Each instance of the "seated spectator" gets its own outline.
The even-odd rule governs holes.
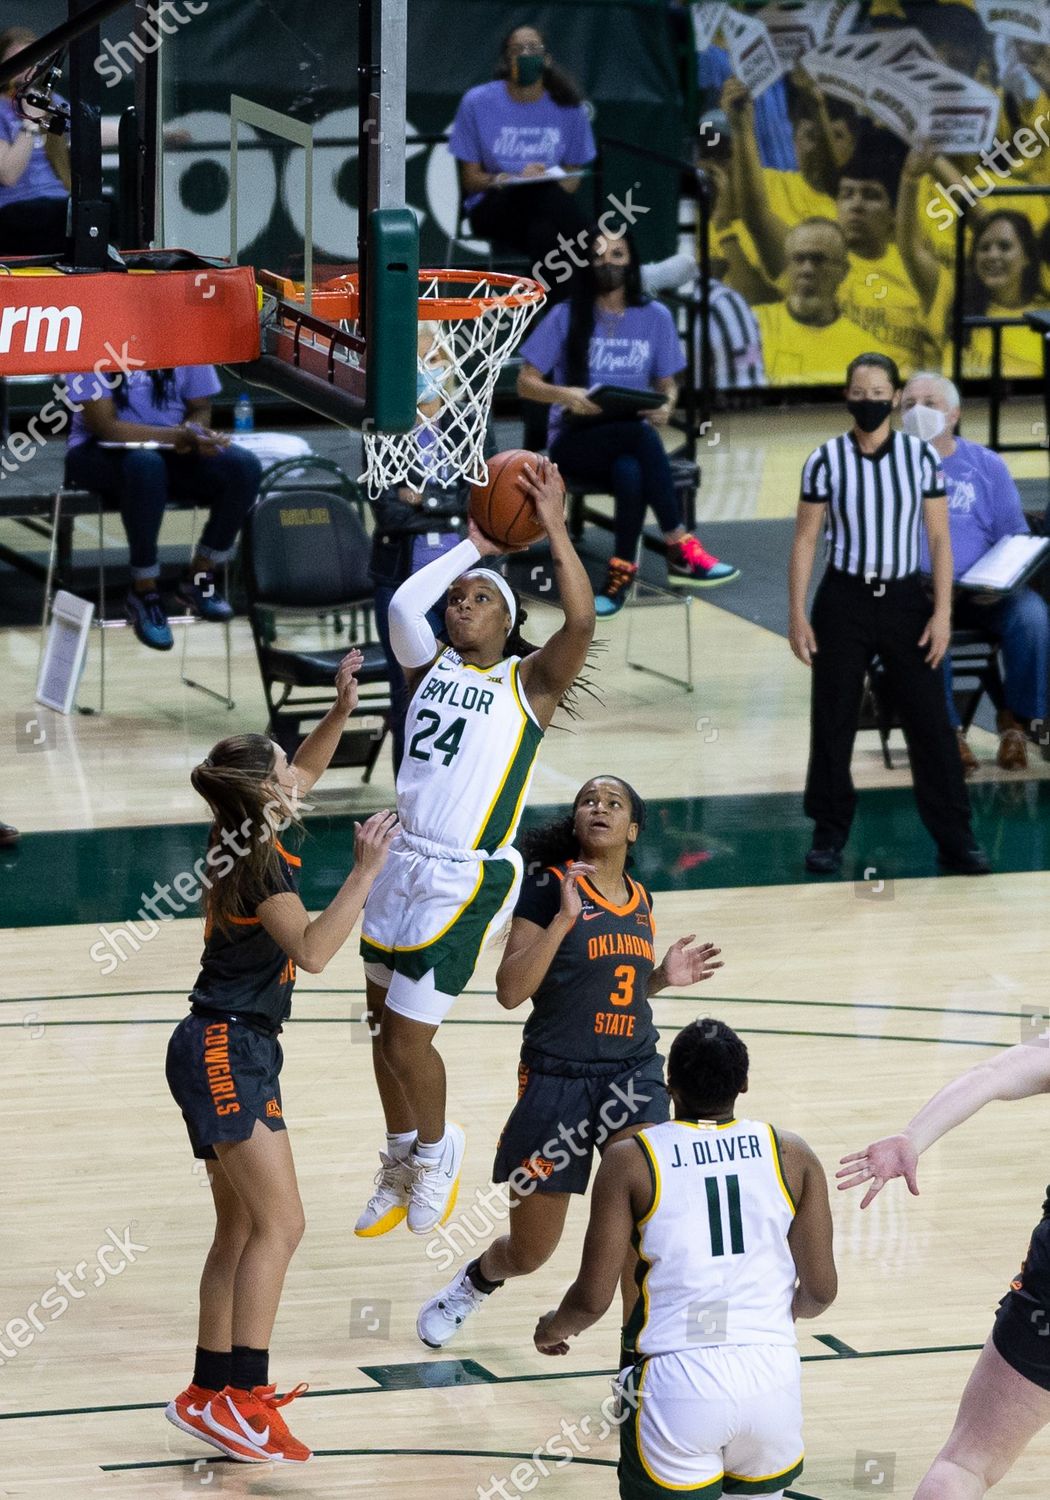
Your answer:
[[[0,848],[12,848],[16,846],[19,841],[20,837],[19,831],[13,827],[0,822]]]
[[[678,375],[687,363],[668,309],[643,295],[637,251],[629,234],[614,238],[595,233],[587,242],[593,246],[588,266],[574,280],[571,300],[550,310],[521,346],[522,365],[517,392],[524,398],[552,406],[549,451],[567,481],[610,492],[615,500],[615,553],[595,605],[599,615],[613,615],[623,607],[637,572],[637,554],[646,510],[651,504],[666,540],[669,581],[675,587],[704,587],[725,583],[738,576],[738,570],[710,555],[683,525],[668,455],[657,429],[666,425],[675,406]],[[665,404],[641,417],[614,420],[605,417],[587,393],[600,383],[663,392]]]
[[[965,269],[964,315],[1015,318],[1029,308],[1046,305],[1047,299],[1042,289],[1039,245],[1028,217],[1012,210],[994,210],[984,216],[972,239]],[[913,150],[905,163],[898,209],[898,236],[901,252],[941,345],[943,368],[952,368],[952,324],[954,297],[954,277],[931,252],[915,220],[915,195],[918,179],[930,170],[930,157]],[[1042,376],[1042,338],[1032,330],[1019,325],[1002,329],[1001,372],[1006,378],[1038,378]],[[968,378],[986,378],[991,374],[993,351],[991,328],[970,328],[963,331],[963,374]]]
[[[7,84],[0,95],[0,257],[57,254],[65,248],[67,212],[71,179],[68,147],[63,138],[45,132],[40,111],[30,106],[16,106],[14,94],[23,81],[21,74]],[[37,40],[34,33],[18,26],[0,32],[0,60],[7,60]]]
[[[559,234],[574,239],[586,223],[576,198],[579,176],[526,184],[507,184],[508,177],[543,177],[554,167],[573,172],[593,160],[597,151],[581,93],[570,77],[552,61],[542,34],[534,27],[520,26],[506,36],[493,82],[471,88],[461,101],[454,121],[448,149],[459,162],[461,192],[473,232],[540,262],[558,247]],[[550,289],[554,298],[563,295],[556,280]]]
[[[753,309],[761,335],[762,354],[768,379],[771,385],[832,384],[839,382],[841,369],[870,348],[870,337],[844,314],[838,295],[848,272],[846,245],[842,229],[829,219],[815,218],[793,228],[786,237],[786,298],[782,301],[765,303]]]
[[[961,402],[956,385],[940,374],[925,372],[915,375],[904,388],[901,406],[904,431],[930,441],[940,456],[947,484],[954,577],[959,578],[1002,537],[1029,532],[1015,483],[1000,455],[956,435]],[[953,605],[953,626],[985,631],[1000,641],[1007,708],[998,714],[998,764],[1005,769],[1023,769],[1027,764],[1026,740],[1044,732],[1047,709],[1047,673],[1050,660],[1050,612],[1044,599],[1032,589],[1022,586],[1004,595],[956,589]],[[965,740],[951,690],[951,662],[947,653],[943,665],[949,716],[957,732],[961,758],[968,773],[977,767],[976,758]],[[931,564],[925,530],[920,539],[920,567],[928,574]]]
[[[113,382],[86,373],[67,377],[70,398],[81,406],[71,423],[66,463],[66,483],[112,496],[119,506],[130,549],[132,586],[125,601],[126,615],[141,643],[156,650],[171,650],[173,639],[159,591],[158,537],[169,498],[208,506],[210,514],[178,591],[178,599],[200,618],[222,621],[233,615],[215,577],[216,566],[231,559],[242,523],[257,496],[261,471],[257,457],[210,428],[212,398],[222,387],[212,366],[134,372]],[[106,443],[130,445],[111,448]]]

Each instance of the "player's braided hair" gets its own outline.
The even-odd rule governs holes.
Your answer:
[[[285,887],[281,856],[276,846],[279,832],[290,824],[301,826],[300,818],[278,794],[274,778],[275,752],[272,741],[262,733],[230,736],[218,743],[191,773],[191,784],[210,806],[213,820],[209,834],[207,863],[200,876],[205,889],[202,900],[206,923],[228,929],[232,917],[253,917],[260,903]]]
[[[521,631],[528,618],[528,613],[523,604],[519,593],[508,581],[516,606],[516,612],[502,651],[503,659],[518,656],[524,659],[538,651],[540,647],[526,639]],[[601,703],[600,695],[596,692],[593,679],[588,670],[583,670],[573,681],[559,700],[558,707],[572,719],[580,718],[580,696],[586,694]],[[593,664],[594,653],[603,648],[604,644],[592,641],[587,653],[586,665],[589,669]]]
[[[676,1036],[669,1051],[667,1069],[668,1084],[680,1102],[685,1118],[712,1118],[731,1109],[747,1082],[749,1065],[748,1049],[737,1033],[720,1020],[705,1018],[693,1021]]]

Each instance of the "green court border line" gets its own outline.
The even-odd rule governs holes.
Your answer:
[[[984,1344],[973,1344],[866,1351],[856,1351],[847,1356],[838,1353],[801,1355],[801,1363],[826,1363],[845,1358],[855,1360],[980,1351]],[[166,1403],[157,1402],[107,1405],[45,1410],[0,1413],[0,1421],[53,1418],[77,1415],[106,1414],[130,1411],[163,1411]],[[517,1375],[497,1376],[494,1381],[483,1386],[490,1391],[493,1384],[499,1385],[593,1378],[608,1378],[616,1372],[610,1369],[571,1371],[558,1370]],[[307,1391],[300,1399],[312,1399],[370,1394],[395,1394],[392,1390],[377,1383],[369,1386]],[[433,1389],[449,1389],[453,1387],[436,1387]]]
[[[857,1010],[897,1011],[904,1013],[948,1015],[963,1015],[1013,1020],[1019,1013],[1015,1011],[998,1011],[960,1007],[948,1007],[909,1005],[896,1002],[825,1001],[760,997],[718,997],[712,1004],[725,1005],[745,1004]],[[185,988],[171,989],[158,988],[138,991],[80,992],[7,998],[0,998],[0,1005],[45,1003],[51,1001],[109,998],[121,999],[189,994]],[[354,987],[309,990],[296,987],[295,995],[318,997],[333,995],[365,996],[365,989]],[[694,995],[661,993],[656,999],[686,1001],[695,1005],[698,998]],[[465,990],[461,998],[494,998],[497,990]]]
[[[313,1456],[317,1458],[344,1456],[446,1456],[488,1458],[533,1462],[535,1451],[523,1453],[502,1451],[399,1448],[373,1449],[352,1449],[314,1450]],[[166,1460],[121,1464],[103,1464],[98,1466],[101,1472],[138,1471],[176,1467],[187,1467],[199,1463],[200,1459]],[[574,1455],[569,1463],[558,1466],[567,1469],[576,1463],[582,1466],[617,1467],[617,1460],[605,1460]],[[785,1490],[786,1500],[818,1500],[818,1498],[792,1490]],[[216,1459],[215,1463],[236,1463],[228,1459]]]
[[[532,1461],[535,1450],[523,1453],[482,1450],[396,1448],[366,1449],[315,1449],[312,1454],[316,1458],[343,1456],[442,1456],[469,1457]],[[114,1464],[101,1464],[97,1467],[103,1472],[136,1471],[177,1467],[188,1467],[202,1460],[189,1458]],[[616,1460],[605,1460],[574,1455],[571,1462],[589,1466],[616,1467]],[[215,1458],[215,1464],[228,1463],[236,1467],[236,1460]],[[800,1497],[796,1500],[814,1500],[814,1497]],[[562,1464],[562,1468],[569,1468],[572,1464]]]
[[[904,1036],[881,1034],[836,1033],[821,1031],[739,1026],[740,1033],[750,1035],[772,1035],[860,1041],[887,1041],[947,1045],[1006,1048],[1016,1044],[1009,1042],[938,1037]],[[39,1028],[163,1025],[177,1026],[184,1016],[170,1018],[95,1018],[48,1021],[26,1019],[16,1022],[0,1022],[0,1029],[16,1029],[22,1031]],[[329,1017],[313,1018],[297,1017],[294,1023],[297,1029],[312,1025],[358,1025],[361,1018],[347,1017]],[[488,1026],[517,1030],[517,1023],[483,1019],[473,1020],[452,1018],[444,1021],[443,1026]]]

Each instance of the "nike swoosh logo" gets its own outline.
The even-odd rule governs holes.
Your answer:
[[[202,1417],[205,1409],[204,1407],[196,1407],[191,1404],[188,1408],[188,1414],[192,1417]]]
[[[256,1431],[242,1416],[240,1412],[227,1400],[227,1408],[232,1414],[245,1437],[254,1446],[263,1447],[268,1443],[270,1435],[270,1428],[268,1424],[261,1433]]]
[[[602,915],[602,911],[593,911],[591,912],[583,912],[582,917],[584,921],[594,920]]]

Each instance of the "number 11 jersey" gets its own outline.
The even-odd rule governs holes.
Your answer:
[[[520,657],[510,657],[484,669],[465,663],[451,647],[446,647],[424,674],[412,698],[406,718],[405,752],[397,780],[397,807],[402,828],[411,835],[451,848],[493,851],[512,841],[523,807],[543,733],[526,698],[519,678]]]
[[[639,1300],[624,1329],[624,1346],[640,1356],[673,1353],[714,1345],[794,1345],[796,1341],[791,1309],[797,1274],[787,1236],[796,1210],[784,1178],[777,1132],[766,1122],[736,1118],[723,1124],[675,1120],[645,1128],[636,1138],[649,1164],[653,1193],[648,1211],[637,1220],[635,1230],[639,1261]]]

